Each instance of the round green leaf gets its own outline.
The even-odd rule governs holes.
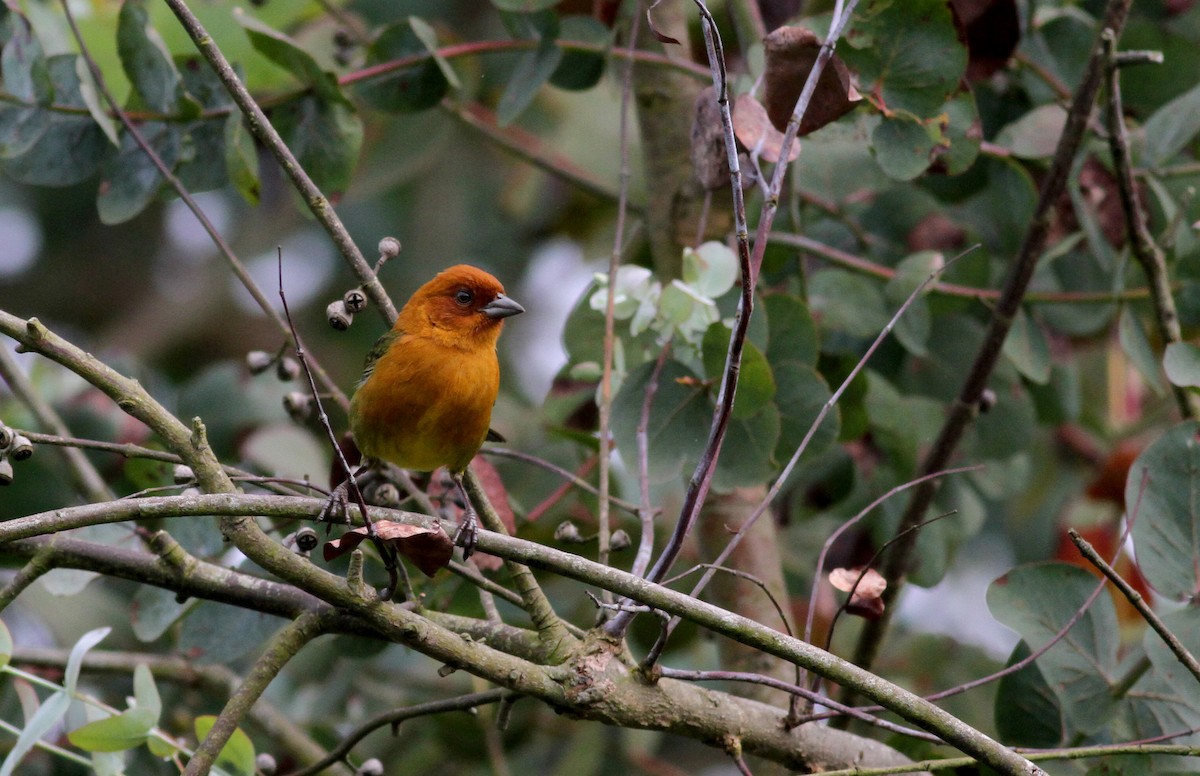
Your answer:
[[[344,192],[350,183],[352,173],[358,158],[363,136],[362,123],[352,108],[342,103],[320,99],[317,95],[309,93],[287,102],[273,109],[272,119],[278,132],[317,185],[328,194],[335,197]]]
[[[738,279],[739,269],[737,257],[729,247],[722,243],[714,241],[709,241],[695,248],[685,248],[683,252],[682,280],[703,296],[714,299],[726,293]]]
[[[101,222],[108,225],[122,223],[138,215],[154,200],[164,180],[158,169],[128,132],[121,137],[121,146],[117,154],[106,159],[102,169],[102,180],[97,199],[97,205]],[[172,170],[180,156],[182,138],[178,124],[163,122],[144,122],[140,129],[142,136],[156,152],[166,167]]]
[[[1125,490],[1126,502],[1131,513],[1136,509],[1132,532],[1140,567],[1150,585],[1163,596],[1178,600],[1189,600],[1200,588],[1200,423],[1190,421],[1177,425],[1146,448],[1130,468]],[[1142,488],[1143,476],[1146,480],[1144,492]]]
[[[413,64],[390,71],[384,75],[358,85],[355,90],[370,105],[380,110],[400,112],[425,110],[438,104],[449,90],[449,81],[435,59],[427,57]],[[367,50],[367,65],[377,65],[399,59],[427,55],[428,47],[407,20],[386,27]]]
[[[1073,729],[1088,734],[1101,730],[1110,722],[1117,705],[1109,680],[1115,673],[1120,635],[1111,596],[1101,595],[1072,628],[1068,636],[1051,647],[1037,662],[1045,680],[1055,692],[1064,714]],[[987,593],[987,605],[995,618],[1018,633],[1029,644],[1038,648],[1048,643],[1077,612],[1096,587],[1096,578],[1080,567],[1059,563],[1021,565],[993,582]]]
[[[1031,159],[1044,159],[1053,156],[1066,121],[1066,110],[1057,103],[1053,103],[1036,107],[1015,121],[1004,127],[997,136],[996,143],[1010,150],[1014,156]]]
[[[1163,365],[1168,378],[1173,385],[1188,388],[1200,388],[1200,347],[1187,342],[1176,342],[1168,345],[1164,354]]]
[[[823,377],[810,365],[797,361],[785,361],[772,364],[777,387],[774,401],[780,412],[781,430],[775,453],[776,460],[781,464],[790,459],[805,437],[823,406],[831,396],[831,392]],[[836,441],[839,428],[839,412],[836,405],[826,416],[810,440],[804,452],[805,460],[811,460],[823,452]]]
[[[776,467],[773,456],[781,428],[780,412],[773,404],[765,404],[749,417],[731,417],[726,433],[713,482],[713,488],[726,492],[734,488],[760,484],[768,479]]]
[[[815,324],[804,301],[799,296],[787,294],[772,294],[761,298],[761,305],[768,324],[768,342],[766,353],[769,363],[776,364],[786,361],[797,361],[815,366],[820,351]]]
[[[948,175],[958,175],[969,169],[978,158],[982,131],[981,123],[973,92],[967,91],[956,96],[945,104],[942,113],[945,119],[939,123],[942,137],[943,148],[939,150],[936,161],[938,170],[942,170]]]
[[[813,274],[809,286],[809,304],[822,329],[842,332],[857,337],[874,337],[886,326],[889,317],[885,310],[883,295],[877,282],[839,269],[823,269]]]
[[[1022,375],[1037,384],[1044,385],[1050,380],[1051,358],[1048,343],[1040,326],[1031,319],[1021,307],[1015,315],[1008,335],[1003,345],[1003,353]]]
[[[706,441],[711,423],[711,403],[704,388],[694,374],[677,361],[667,361],[663,366],[651,407],[648,426],[649,458],[649,473],[652,483],[663,483],[678,476],[685,460],[697,458]],[[652,374],[655,362],[647,362],[631,370],[613,402],[613,436],[621,455],[631,468],[636,468],[638,460],[636,430],[640,419],[646,388]]]
[[[1160,396],[1164,395],[1164,387],[1161,375],[1159,361],[1138,318],[1127,305],[1122,310],[1119,320],[1118,329],[1120,345],[1132,364],[1151,389]]]
[[[605,55],[601,52],[577,50],[564,50],[560,61],[550,78],[552,84],[562,89],[577,91],[589,89],[597,83],[603,75],[606,62]],[[568,15],[560,19],[560,39],[589,43],[604,46],[610,41],[611,31],[598,20],[590,16],[580,15]]]
[[[994,708],[994,717],[999,740],[1006,745],[1041,748],[1048,748],[1060,745],[1064,733],[1061,709],[1056,696],[1035,662],[1001,678],[997,686]],[[1028,657],[1032,651],[1023,639],[1016,645],[1005,667],[1011,666]]]
[[[904,181],[912,180],[922,174],[931,164],[933,152],[938,145],[937,135],[918,118],[910,114],[898,113],[885,117],[876,127],[872,134],[871,145],[877,161],[884,173],[895,180]]]
[[[957,89],[967,63],[967,52],[955,29],[949,5],[941,0],[907,0],[903,2],[879,3],[860,8],[846,37],[847,46],[839,46],[838,53],[850,68],[858,72],[860,91],[877,93],[889,110],[906,110],[922,117],[931,117]]]

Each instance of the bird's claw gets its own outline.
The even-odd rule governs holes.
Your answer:
[[[477,545],[479,531],[477,518],[474,509],[468,506],[464,511],[453,540],[454,544],[462,548],[464,561],[468,560],[475,551]]]
[[[326,523],[327,534],[331,528],[333,521],[347,524],[351,523],[348,510],[348,482],[343,482],[332,491],[317,518],[318,522]]]

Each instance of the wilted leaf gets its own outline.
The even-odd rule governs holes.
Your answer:
[[[433,576],[438,570],[447,566],[453,554],[453,542],[438,525],[431,528],[378,519],[373,523],[380,540],[392,546],[404,557],[410,560],[427,576]],[[363,526],[346,532],[339,538],[325,543],[323,552],[326,562],[352,551],[368,537],[368,528]]]
[[[764,39],[765,65],[765,107],[771,121],[780,132],[784,132],[820,50],[821,40],[812,31],[802,27],[787,26],[776,29]],[[849,70],[835,53],[825,65],[799,128],[799,135],[806,135],[834,121],[852,109],[861,98],[851,83]]]
[[[852,594],[845,607],[847,612],[869,619],[878,619],[884,611],[882,596],[887,587],[887,580],[873,568],[835,568],[829,574],[829,581],[835,589]]]
[[[746,150],[757,154],[767,162],[774,163],[779,161],[784,136],[771,122],[764,107],[751,95],[747,94],[739,96],[735,102],[732,118],[735,133],[738,140]],[[801,145],[798,140],[793,142],[789,150],[788,162],[793,161],[800,155]]]

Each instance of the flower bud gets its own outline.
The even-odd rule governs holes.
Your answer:
[[[195,480],[195,476],[193,470],[189,466],[182,464],[176,464],[173,468],[172,476],[174,484],[183,484],[191,482]]]
[[[312,414],[313,406],[313,402],[312,398],[309,394],[300,392],[289,392],[283,398],[283,405],[289,416],[296,422],[302,422],[307,420]]]
[[[274,363],[275,359],[273,355],[261,350],[255,350],[247,353],[245,359],[246,366],[250,373],[256,375],[263,373]]]
[[[626,549],[630,547],[632,543],[629,534],[623,529],[619,529],[612,533],[610,539],[610,550],[614,552],[618,552]]]
[[[299,362],[294,358],[290,356],[284,356],[277,361],[276,366],[276,373],[279,380],[286,382],[294,380],[300,374],[301,368]]]
[[[571,521],[564,521],[557,526],[554,533],[554,538],[559,541],[570,543],[581,543],[585,541],[581,535],[579,530],[575,523]]]
[[[399,254],[401,250],[401,243],[397,238],[390,236],[386,236],[379,241],[378,248],[381,258],[392,258]]]
[[[12,460],[19,462],[29,459],[33,453],[33,446],[30,440],[21,434],[14,434],[9,448],[8,453]]]

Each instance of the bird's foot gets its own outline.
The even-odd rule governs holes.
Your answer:
[[[348,509],[348,480],[337,486],[330,494],[323,508],[316,519],[326,524],[327,535],[335,522],[350,524],[350,519]]]
[[[468,560],[475,551],[478,540],[479,529],[478,522],[474,509],[468,504],[462,515],[453,540],[455,545],[462,548],[464,561]]]

